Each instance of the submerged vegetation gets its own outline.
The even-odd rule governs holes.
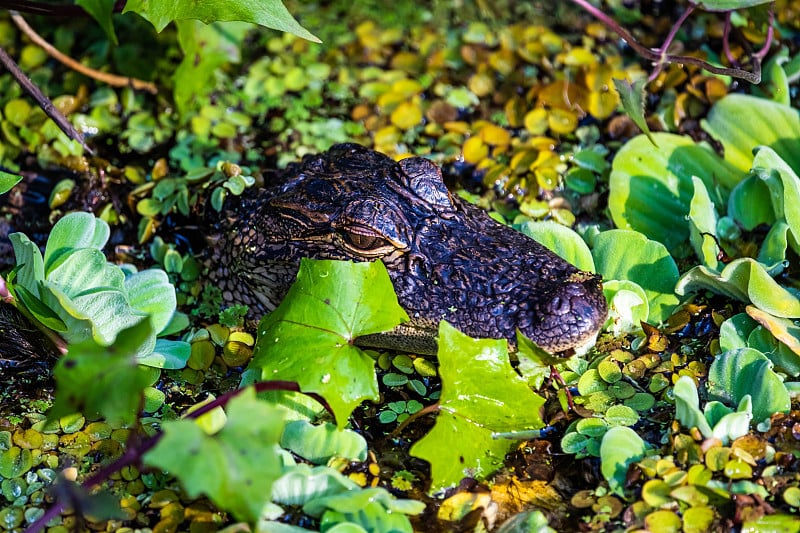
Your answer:
[[[107,3],[80,3],[93,16],[58,22],[13,12],[0,15],[0,44],[79,132],[71,137],[5,72],[0,78],[0,186],[6,192],[3,303],[23,313],[18,321],[54,342],[52,353],[26,359],[4,345],[0,358],[0,529],[204,531],[563,531],[570,530],[723,531],[800,531],[800,380],[800,187],[797,2],[715,2],[685,18],[688,4],[632,6],[610,0],[602,8],[647,49],[677,43],[696,61],[645,63],[599,21],[569,4],[441,2],[430,8],[400,1],[390,12],[379,2],[288,5],[302,27],[274,0],[265,19],[243,1],[244,13],[197,12],[190,2],[176,2],[172,13],[130,1],[114,16]],[[575,265],[602,275],[611,314],[595,346],[569,358],[546,353],[520,334],[515,353],[501,340],[471,339],[443,321],[439,329],[437,358],[361,349],[357,337],[391,329],[406,320],[383,264],[305,260],[286,300],[252,329],[244,306],[222,307],[220,290],[204,279],[202,215],[275,178],[275,170],[341,141],[357,141],[398,158],[421,154],[441,164],[456,193],[489,210],[494,218],[542,242]],[[81,74],[50,59],[29,27],[89,69]],[[743,65],[762,70],[758,87],[732,78]],[[119,85],[106,85],[108,71],[130,77]],[[727,67],[721,74],[701,70],[704,61]],[[247,20],[288,32],[279,33],[228,19]]]

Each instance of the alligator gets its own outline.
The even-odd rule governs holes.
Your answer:
[[[449,193],[438,166],[423,157],[410,157],[397,162],[383,154],[356,144],[339,144],[322,154],[309,156],[287,168],[280,183],[257,190],[222,210],[226,214],[214,223],[208,260],[210,280],[220,288],[226,304],[248,304],[251,318],[257,318],[277,307],[295,278],[302,257],[359,261],[383,260],[401,304],[412,320],[391,332],[359,338],[358,344],[435,355],[438,324],[443,319],[471,337],[505,338],[514,343],[517,329],[552,353],[568,351],[592,339],[606,320],[607,310],[600,276],[579,270],[537,242],[494,220],[484,211]]]

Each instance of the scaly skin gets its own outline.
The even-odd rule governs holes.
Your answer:
[[[256,191],[226,212],[226,216],[215,223],[216,232],[208,261],[211,279],[222,289],[225,302],[249,304],[254,320],[277,306],[294,280],[301,257],[363,261],[380,258],[386,265],[399,299],[413,321],[391,333],[359,339],[361,344],[424,353],[435,353],[435,337],[439,321],[446,320],[469,336],[514,339],[517,328],[548,351],[563,352],[585,343],[598,332],[608,312],[599,276],[579,270],[533,240],[491,219],[486,213],[447,192],[438,167],[424,158],[412,157],[397,163],[381,154],[358,145],[344,143],[289,168],[281,185]]]

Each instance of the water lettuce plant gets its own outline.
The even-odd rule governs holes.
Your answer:
[[[135,350],[138,362],[160,368],[182,368],[189,356],[190,348],[186,342],[157,339],[158,335],[169,333],[176,308],[175,290],[163,269],[151,269],[137,272],[131,267],[124,268],[108,262],[102,250],[111,234],[108,224],[91,214],[77,212],[66,215],[54,225],[42,255],[37,245],[22,233],[10,234],[17,265],[7,279],[9,290],[16,300],[19,308],[43,329],[54,332],[71,345],[91,341],[103,346],[111,346],[122,331],[148,319],[152,326]]]

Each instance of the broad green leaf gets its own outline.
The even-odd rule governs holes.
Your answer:
[[[726,414],[713,423],[712,437],[720,440],[725,445],[749,433],[750,429],[750,424],[753,418],[752,409],[752,400],[749,395],[745,395],[741,401],[736,411]]]
[[[609,316],[603,329],[613,331],[614,337],[641,330],[641,323],[647,321],[649,317],[649,307],[646,293],[637,283],[627,280],[608,280],[603,282],[603,291],[609,306]]]
[[[439,330],[438,345],[439,372],[442,380],[442,391],[439,402],[441,411],[448,412],[496,432],[502,432],[541,428],[545,425],[538,410],[545,401],[530,389],[524,381],[510,366],[507,349],[507,342],[503,339],[472,339],[442,320]]]
[[[354,461],[364,461],[367,457],[367,442],[360,434],[348,429],[338,429],[335,425],[326,423],[314,425],[304,420],[296,420],[286,424],[280,442],[281,446],[314,464],[324,464],[334,457],[339,457]]]
[[[707,390],[710,398],[717,399],[732,405],[738,405],[748,394],[752,399],[753,419],[758,423],[768,419],[773,414],[779,412],[788,412],[790,405],[790,398],[785,386],[779,376],[772,371],[772,364],[766,356],[751,348],[741,348],[725,352],[717,356],[709,369]]]
[[[634,123],[649,139],[653,146],[659,147],[650,130],[645,117],[645,105],[644,100],[645,92],[645,88],[648,82],[647,78],[642,77],[631,83],[624,79],[612,79],[613,82],[620,96],[621,103],[625,112]]]
[[[514,226],[515,229],[532,238],[578,268],[585,271],[594,272],[595,268],[590,249],[582,238],[573,230],[561,224],[551,221],[530,221]]]
[[[747,171],[753,166],[753,149],[760,145],[767,145],[792,168],[800,168],[800,153],[797,149],[797,144],[800,140],[800,117],[797,110],[765,99],[741,94],[729,94],[714,104],[710,111],[707,120],[701,122],[702,127],[723,145],[725,160],[742,171]]]
[[[76,4],[80,6],[96,20],[107,36],[112,44],[117,45],[118,43],[114,28],[112,19],[115,3],[113,0],[76,0]]]
[[[155,331],[159,333],[169,324],[176,309],[176,296],[175,291],[165,271],[158,269],[149,269],[126,276],[124,283],[130,305],[136,310],[149,315]]]
[[[173,74],[174,86],[174,98],[181,117],[188,118],[187,111],[193,107],[195,98],[206,93],[208,84],[213,83],[214,73],[225,63],[238,63],[240,59],[242,42],[251,28],[249,24],[239,22],[217,23],[206,25],[194,20],[181,20],[177,22],[179,43],[184,54],[183,60]]]
[[[800,299],[792,293],[782,287],[768,274],[763,265],[750,258],[742,258],[730,262],[720,273],[702,266],[694,267],[682,277],[674,289],[676,293],[683,295],[703,289],[731,297],[744,302],[751,302],[760,309],[775,316],[785,318],[795,318],[800,317]]]
[[[685,243],[689,234],[689,228],[687,218],[694,189],[691,178],[696,177],[702,180],[708,191],[714,191],[712,198],[720,191],[722,201],[727,201],[727,192],[744,178],[744,173],[722,159],[712,150],[706,146],[697,144],[690,138],[666,133],[653,133],[659,149],[654,150],[650,141],[643,135],[633,138],[620,149],[613,160],[609,186],[609,208],[614,222],[620,229],[634,229],[663,244],[674,253]],[[749,150],[756,145],[747,145]]]
[[[436,419],[436,423],[431,431],[411,446],[410,455],[429,461],[431,468],[431,493],[456,485],[465,477],[484,479],[503,466],[505,456],[515,445],[514,441],[503,439],[495,439],[491,430],[478,426],[466,419],[447,412],[440,412]]]
[[[766,354],[772,362],[791,375],[798,375],[800,371],[800,328],[794,320],[777,317],[753,306],[748,306],[746,310],[748,315],[768,331],[772,339],[755,330],[755,338],[748,338],[748,342],[752,341],[759,346],[752,346],[760,349],[767,348],[774,352]],[[781,341],[777,347],[771,340]]]
[[[10,173],[0,170],[0,194],[4,194],[10,190],[18,183],[22,180],[22,176]]]
[[[690,429],[696,427],[704,437],[710,438],[713,433],[711,426],[701,410],[699,406],[699,395],[694,379],[688,376],[681,376],[675,384],[673,388],[673,392],[675,399],[676,414],[675,417],[685,428]]]
[[[702,0],[696,3],[702,9],[708,11],[722,12],[748,8],[759,5],[771,2],[773,0]]]
[[[348,491],[360,489],[356,483],[330,467],[324,466],[311,467],[301,463],[288,469],[272,486],[272,500],[277,503],[285,505],[301,506],[317,498]]]
[[[789,62],[789,48],[783,45],[776,53],[772,54],[770,59],[762,68],[762,76],[761,83],[752,86],[752,95],[771,100],[779,104],[791,106],[791,98],[788,75],[783,66]]]
[[[27,236],[21,233],[13,233],[9,235],[15,255],[15,258],[17,267],[15,271],[14,284],[23,287],[34,296],[39,296],[39,282],[44,280],[44,265],[42,255],[37,245],[30,240]]]
[[[778,220],[785,220],[796,243],[800,241],[800,179],[791,166],[774,151],[770,147],[760,146],[757,151],[753,164],[753,173],[765,181],[772,198],[772,206]],[[800,139],[796,139],[799,144]]]
[[[320,517],[320,530],[328,532],[355,533],[360,532],[383,531],[401,533],[414,533],[406,514],[420,514],[426,508],[423,502],[409,500],[397,500],[382,488],[369,488],[356,491],[350,491],[318,498],[303,506],[303,511],[311,516]]]
[[[259,326],[259,334],[250,369],[260,369],[262,380],[288,380],[298,382],[303,392],[316,392],[325,397],[335,414],[339,427],[343,427],[355,406],[365,399],[378,399],[378,390],[373,359],[351,343],[359,336],[390,330],[409,318],[397,302],[397,298],[385,267],[381,262],[317,261],[302,259],[296,282],[278,308],[263,319]]]
[[[67,331],[68,327],[55,311],[46,305],[24,287],[22,285],[15,287],[15,294],[19,301],[35,319],[48,328],[59,333]]]
[[[163,423],[163,436],[156,446],[143,457],[145,464],[167,471],[179,479],[188,497],[195,498],[205,494],[220,508],[231,512],[236,519],[254,524],[261,517],[262,511],[269,502],[273,484],[282,474],[281,450],[278,443],[283,426],[283,411],[257,399],[253,388],[248,388],[228,403],[226,424],[216,435],[209,436],[191,420],[167,421]]]
[[[768,273],[772,276],[776,276],[782,273],[788,265],[786,258],[786,253],[789,245],[789,241],[788,237],[790,228],[788,224],[781,220],[773,224],[763,241],[759,250],[758,261],[764,265],[775,265],[771,268],[768,268]]]
[[[671,313],[678,300],[674,293],[675,284],[679,278],[677,266],[665,247],[660,243],[648,239],[640,233],[627,230],[610,230],[601,233],[595,237],[592,253],[597,270],[605,279],[633,281],[645,291],[649,305],[649,319],[658,322],[665,320]]]
[[[57,315],[60,321],[65,325],[65,329],[61,335],[68,343],[77,343],[92,339],[94,330],[90,316],[79,309],[75,306],[71,299],[64,294],[56,287],[50,286],[45,282],[40,284],[40,290],[41,302],[48,308]]]
[[[65,415],[79,412],[90,418],[101,416],[110,422],[132,424],[136,421],[142,401],[143,389],[149,385],[149,377],[147,372],[138,367],[135,357],[137,349],[153,332],[147,320],[121,332],[113,346],[101,346],[91,339],[70,345],[68,351],[56,364],[54,372],[56,383],[55,403],[48,415],[48,420],[56,420]]]
[[[624,496],[624,489],[628,470],[630,465],[639,461],[644,458],[647,452],[647,445],[631,428],[623,426],[617,426],[609,429],[603,436],[600,448],[601,471],[608,484],[611,491],[620,496]]]
[[[745,313],[740,313],[724,321],[720,327],[719,343],[722,351],[738,348],[743,348],[748,346],[748,338],[758,324]]]
[[[47,271],[47,284],[57,287],[68,297],[73,298],[85,292],[103,288],[121,290],[124,286],[124,274],[118,266],[109,263],[101,250],[94,248],[83,248],[70,251],[60,257],[60,261]]]
[[[722,264],[718,257],[718,248],[716,236],[716,232],[718,217],[715,207],[702,180],[696,177],[692,177],[694,188],[694,194],[691,201],[689,215],[690,241],[701,264],[713,269],[721,268]]]
[[[78,317],[85,314],[92,322],[92,334],[95,340],[101,344],[110,345],[121,331],[138,323],[146,318],[146,314],[137,311],[130,307],[124,294],[120,290],[99,288],[93,291],[89,291],[71,299],[71,306],[67,305],[66,301],[59,297],[59,302],[66,310],[79,310]],[[153,332],[142,347],[140,353],[146,353],[155,347],[155,332]],[[59,312],[63,320],[65,315]],[[52,292],[60,297],[60,293]],[[51,302],[46,300],[49,306]]]
[[[728,215],[735,219],[745,230],[751,231],[761,224],[771,224],[776,220],[770,197],[770,192],[766,184],[755,175],[751,174],[734,187],[728,202]]]
[[[545,401],[529,389],[525,382],[509,365],[506,340],[473,339],[463,334],[445,322],[440,322],[438,343],[442,390],[440,398],[440,413],[433,429],[412,447],[411,454],[429,461],[432,469],[432,491],[455,484],[466,476],[482,478],[488,475],[500,464],[511,443],[503,443],[492,439],[492,432],[508,432],[542,428],[544,424],[539,411]]]
[[[63,216],[54,226],[48,238],[44,255],[44,271],[49,274],[55,264],[64,254],[76,249],[85,248],[95,248],[99,250],[103,248],[108,240],[110,233],[108,224],[90,213],[74,212]]]
[[[187,19],[196,19],[208,24],[219,21],[239,21],[252,23],[293,34],[313,42],[321,42],[316,37],[300,26],[286,9],[280,0],[219,0],[215,2],[195,2],[191,0],[176,0],[169,2],[152,2],[148,0],[128,0],[122,13],[135,12],[147,20],[160,32],[172,21]]]
[[[191,355],[191,344],[183,341],[170,340],[166,339],[156,339],[155,344],[151,353],[142,353],[137,359],[139,364],[162,369],[180,369],[185,367],[188,360]]]

